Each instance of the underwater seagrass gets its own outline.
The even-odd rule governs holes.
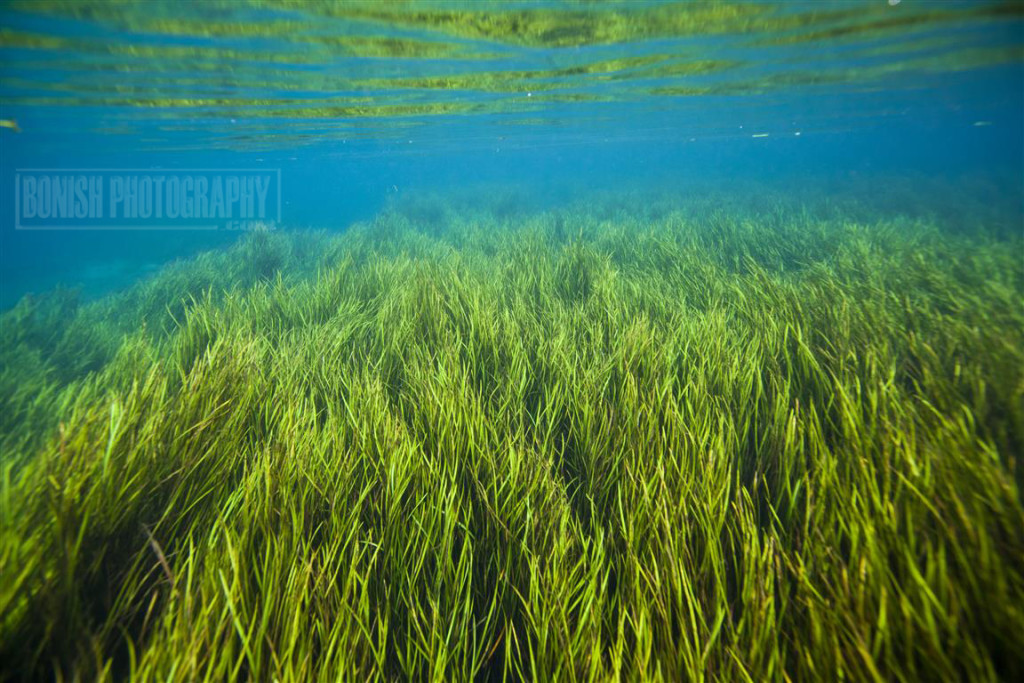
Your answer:
[[[173,264],[128,290],[88,303],[65,291],[23,301],[0,319],[0,668],[6,678],[221,680],[1011,680],[1024,673],[1024,510],[1020,497],[1024,435],[1024,271],[1021,236],[980,224],[952,229],[935,218],[874,211],[858,203],[805,206],[751,192],[757,200],[605,197],[547,212],[523,213],[428,198],[395,207],[344,234],[281,232],[248,235],[232,248]],[[416,222],[423,215],[443,217],[443,226]]]

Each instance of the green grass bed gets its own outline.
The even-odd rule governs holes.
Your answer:
[[[522,680],[856,681],[1010,679],[1024,674],[1024,511],[1020,495],[1024,431],[1024,244],[1020,236],[886,212],[707,199],[644,203],[644,212],[607,201],[525,213],[426,200],[393,209],[344,233],[256,232],[229,249],[171,265],[129,290],[84,303],[65,290],[24,300],[0,319],[0,665],[5,678],[225,681]]]

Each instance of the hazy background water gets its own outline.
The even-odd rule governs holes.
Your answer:
[[[371,217],[394,199],[425,192],[476,194],[485,202],[495,187],[510,188],[524,210],[558,204],[593,190],[658,187],[681,197],[711,188],[733,190],[739,199],[770,185],[800,199],[856,195],[894,212],[928,211],[956,223],[981,203],[1009,230],[1021,230],[1024,139],[1024,3],[939,0],[868,0],[797,2],[302,2],[298,0],[224,0],[204,2],[6,2],[0,10],[0,119],[18,123],[0,130],[0,307],[9,307],[25,294],[65,283],[94,296],[147,275],[164,262],[238,239],[231,231],[27,231],[14,229],[14,172],[24,168],[281,168],[282,226],[340,229]]]

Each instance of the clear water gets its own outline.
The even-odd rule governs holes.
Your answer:
[[[564,1],[319,0],[4,0],[0,5],[0,680],[540,680],[1024,680],[1024,42],[1024,0]]]
[[[542,206],[602,188],[667,186],[681,192],[772,184],[789,194],[855,192],[877,197],[894,179],[922,187],[925,202],[943,193],[926,190],[933,180],[968,181],[1006,209],[1005,221],[1020,219],[1022,164],[1022,3],[1016,2],[854,0],[818,2],[344,2],[59,2],[6,2],[0,14],[0,118],[13,124],[0,129],[0,304],[8,308],[24,294],[64,283],[94,294],[122,287],[167,262],[238,238],[228,231],[31,231],[14,229],[15,172],[27,168],[281,169],[281,226],[344,229],[355,221],[369,219],[397,196],[513,185],[522,199]]]

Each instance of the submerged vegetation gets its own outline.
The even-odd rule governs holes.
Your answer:
[[[399,206],[347,233],[256,233],[227,250],[173,265],[128,291],[86,304],[66,290],[23,302],[0,318],[0,666],[7,679],[64,677],[182,680],[991,680],[1024,675],[1024,509],[1020,497],[1024,435],[1024,272],[1021,236],[972,225],[955,230],[911,217],[793,205],[766,199],[750,207],[712,200],[590,205],[525,214],[461,206]]]

